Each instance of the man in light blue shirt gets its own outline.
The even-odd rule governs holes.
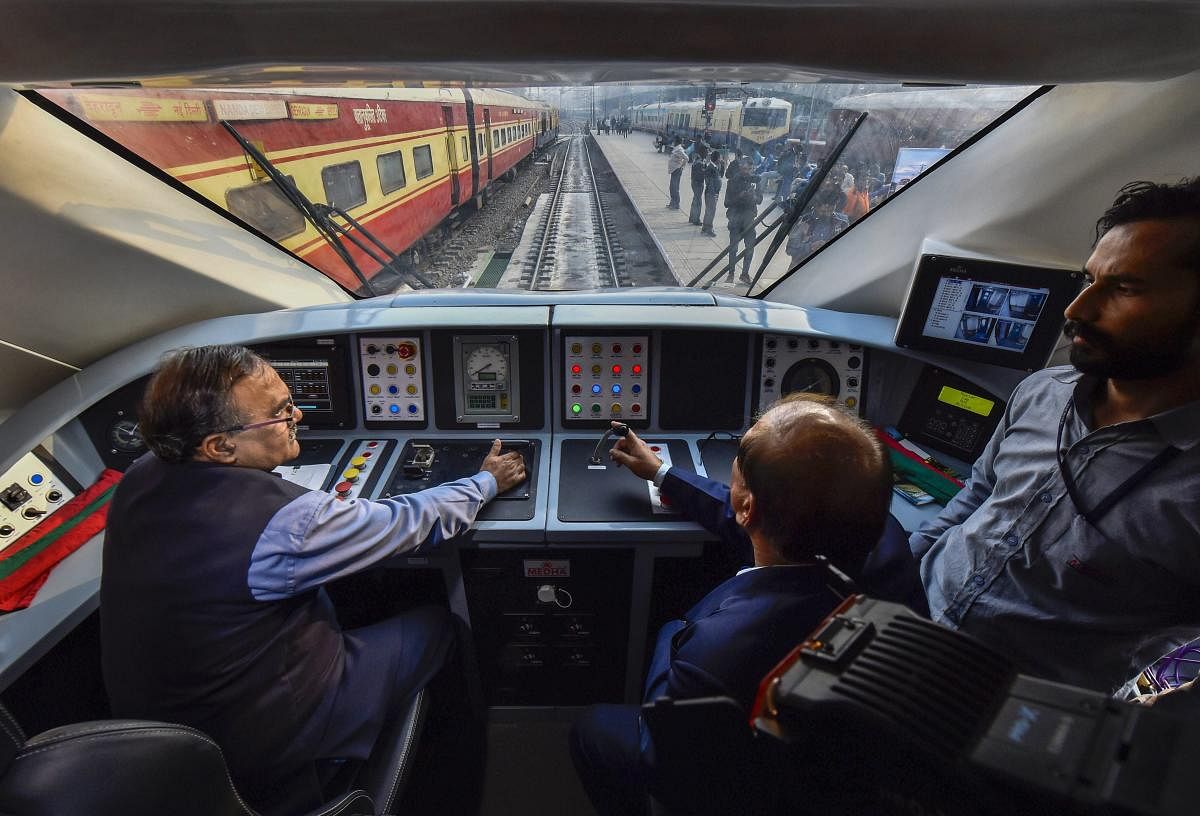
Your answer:
[[[1200,633],[1200,348],[1200,178],[1171,186],[1139,182],[1127,185],[1096,226],[1098,239],[1084,270],[1089,283],[1065,311],[1072,364],[1037,372],[1019,385],[989,445],[974,466],[969,483],[935,520],[910,538],[935,622],[970,633],[1015,658],[1026,672],[1109,692],[1149,661]]]

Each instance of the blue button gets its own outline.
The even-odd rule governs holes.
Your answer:
[[[408,412],[415,415],[418,411],[418,407],[414,404],[410,404],[408,407]]]
[[[612,384],[612,394],[621,394],[621,384]]]
[[[635,384],[632,386],[632,390],[634,394],[637,394],[641,392],[642,388],[639,384]]]
[[[591,388],[593,394],[597,394],[601,393],[602,389],[601,385],[597,383],[592,385]]]
[[[44,477],[39,473],[33,473],[29,478],[29,482],[33,485],[40,485],[44,481]]]
[[[976,575],[971,578],[971,583],[975,586],[981,586],[985,583],[985,579],[980,575]]]
[[[393,414],[400,414],[400,409],[399,405],[395,404],[391,404],[389,407],[389,411]]]
[[[399,389],[397,385],[392,385],[387,388],[389,393],[394,395],[399,393]]]
[[[1039,500],[1046,504],[1050,503],[1053,499],[1052,495],[1048,492],[1042,492],[1039,496]]]

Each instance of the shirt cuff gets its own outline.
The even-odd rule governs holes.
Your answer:
[[[661,488],[662,483],[670,468],[670,464],[662,463],[652,479],[653,484],[657,488]]]
[[[492,474],[486,471],[479,471],[471,477],[481,491],[482,497],[485,503],[490,501],[495,498],[498,493],[498,484]]]

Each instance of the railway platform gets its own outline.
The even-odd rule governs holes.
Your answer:
[[[616,134],[594,134],[596,141],[654,238],[662,248],[676,278],[686,286],[729,244],[723,185],[714,221],[715,238],[702,235],[699,227],[689,224],[688,215],[692,194],[687,167],[681,182],[681,210],[668,209],[670,179],[666,169],[667,154],[655,151],[653,134],[635,131],[626,138]],[[790,259],[781,247],[753,290],[759,293],[787,273]],[[727,282],[723,272],[712,288],[725,293],[745,294],[746,285]],[[770,239],[756,247],[751,275],[757,272]],[[769,197],[758,207],[761,214],[770,204]],[[709,281],[716,273],[715,267],[704,279]],[[770,215],[766,221],[772,222],[776,216]]]

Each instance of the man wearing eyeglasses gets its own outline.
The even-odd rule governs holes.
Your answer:
[[[1035,372],[1018,386],[991,441],[975,464],[969,482],[934,521],[911,537],[933,620],[973,635],[1016,659],[1023,671],[1109,693],[1142,666],[1200,633],[1200,338],[1200,182],[1199,178],[1173,185],[1137,182],[1125,186],[1097,224],[1097,240],[1084,268],[1087,284],[1065,311],[1071,365]]]
[[[420,492],[383,501],[343,500],[287,482],[271,471],[300,454],[295,427],[303,416],[277,372],[254,353],[237,345],[184,349],[168,356],[147,386],[139,414],[140,432],[151,452],[131,465],[115,494],[108,514],[101,593],[102,665],[114,716],[186,723],[212,736],[223,750],[240,791],[265,813],[306,810],[320,801],[322,760],[365,760],[390,716],[441,669],[454,645],[453,620],[446,610],[426,606],[360,629],[342,632],[323,584],[414,549],[431,537],[450,538],[467,531],[483,504],[526,478],[519,453],[500,455],[498,439],[477,474]]]

